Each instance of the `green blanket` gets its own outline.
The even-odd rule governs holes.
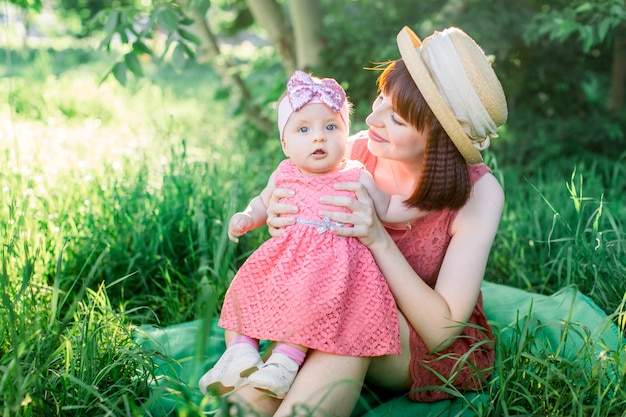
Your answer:
[[[590,299],[571,287],[551,296],[540,295],[502,285],[485,282],[483,286],[484,311],[502,343],[518,343],[522,329],[530,329],[538,340],[535,348],[557,353],[562,356],[576,356],[585,343],[584,332],[591,334],[598,352],[608,349],[615,351],[622,342],[618,329],[613,323]],[[152,388],[151,411],[158,416],[176,415],[176,410],[183,407],[199,410],[207,410],[219,406],[219,399],[203,398],[197,387],[197,382],[201,375],[215,363],[225,348],[223,333],[214,320],[188,322],[163,328],[143,327],[137,332],[140,342],[155,351],[154,358],[157,368]],[[388,416],[455,416],[476,415],[471,411],[473,406],[479,407],[481,402],[486,401],[486,394],[468,393],[459,398],[433,403],[417,403],[409,401],[405,396],[391,397],[372,391],[364,392],[353,416],[375,417]],[[573,328],[577,331],[563,331],[567,328]]]

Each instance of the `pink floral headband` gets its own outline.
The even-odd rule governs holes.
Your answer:
[[[321,103],[326,105],[334,112],[339,112],[346,126],[349,127],[349,106],[345,92],[341,86],[333,79],[329,78],[320,79],[309,75],[302,71],[296,70],[287,84],[287,94],[280,102],[278,106],[278,126],[280,134],[282,140],[284,127],[292,113],[298,111],[307,104],[314,103]]]

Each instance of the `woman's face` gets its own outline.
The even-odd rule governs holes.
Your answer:
[[[419,131],[413,126],[403,119],[395,110],[393,104],[393,97],[381,93],[373,102],[371,114],[365,119],[369,127],[368,136],[369,136],[368,147],[371,153],[382,158],[401,161],[412,161],[421,160],[424,154],[427,142],[427,133]]]

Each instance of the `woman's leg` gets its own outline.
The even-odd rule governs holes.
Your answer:
[[[277,417],[298,415],[307,416],[326,416],[349,417],[354,408],[359,397],[370,358],[341,356],[318,351],[311,351],[297,376],[295,381],[284,400],[278,400],[268,396],[250,386],[245,386],[229,397],[230,403],[236,403],[240,410],[253,410],[242,415],[258,416],[272,416]]]
[[[350,416],[358,400],[367,370],[370,362],[370,358],[341,356],[318,351],[311,351],[299,372],[294,383],[274,415],[275,417],[292,415],[321,416]],[[299,411],[293,413],[294,409]]]
[[[230,413],[233,415],[237,415],[254,417],[269,416],[273,416],[280,405],[282,400],[277,399],[269,396],[265,393],[256,389],[250,385],[245,385],[228,397],[228,403],[238,409],[238,413]]]
[[[400,335],[402,351],[400,355],[388,355],[372,358],[371,363],[366,376],[366,380],[376,386],[391,391],[404,391],[410,389],[412,380],[409,368],[411,356],[410,347],[410,335],[408,321],[399,311],[398,315],[400,326]]]

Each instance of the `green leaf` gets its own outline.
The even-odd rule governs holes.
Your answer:
[[[180,44],[184,49],[185,54],[187,58],[187,60],[195,60],[195,52],[188,44],[181,42],[179,42],[179,46]]]
[[[182,71],[186,64],[186,55],[185,46],[179,42],[174,49],[172,55],[172,63],[174,67],[177,71]]]
[[[166,40],[164,48],[163,53],[160,58],[161,60],[164,59],[165,56],[169,50],[171,45],[174,41],[174,37],[170,35]]]
[[[152,56],[153,54],[152,50],[144,43],[140,40],[136,40],[132,45],[133,51],[138,54],[140,53],[145,54]]]
[[[117,27],[120,15],[119,11],[112,10],[108,15],[107,20],[105,24],[105,30],[107,34],[111,34],[115,32],[116,27]]]
[[[154,9],[150,11],[148,22],[147,20],[146,25],[146,27],[145,31],[149,33],[155,30],[156,30],[158,10]]]
[[[143,76],[143,73],[141,65],[135,53],[133,52],[128,52],[124,57],[124,61],[126,68],[132,72],[135,76],[139,77]]]
[[[579,28],[579,33],[583,46],[583,52],[588,53],[596,42],[595,41],[593,30],[590,26],[583,26]]]
[[[611,30],[613,25],[612,21],[608,19],[605,19],[600,22],[598,29],[598,34],[600,43],[601,42],[605,40]]]
[[[184,26],[189,26],[195,23],[195,21],[193,18],[186,16],[182,16],[182,17],[179,23]]]
[[[31,9],[37,12],[41,12],[42,8],[42,4],[41,0],[13,0],[15,1],[11,1],[8,3],[13,3],[25,10]]]
[[[205,16],[209,9],[211,4],[210,0],[192,0],[189,4],[189,8],[192,9],[197,9],[199,12],[201,16]]]
[[[129,39],[125,29],[120,29],[118,32],[120,39],[123,44],[125,44],[129,43]]]
[[[106,35],[102,41],[100,47],[106,46],[108,47],[111,41],[114,34],[115,34],[119,19],[119,12],[114,10],[108,13],[107,20],[104,27]]]
[[[179,23],[178,15],[173,9],[169,8],[163,8],[158,12],[157,19],[157,23],[161,25],[168,33],[172,33],[176,31],[178,27]]]
[[[590,3],[583,3],[574,8],[574,12],[577,14],[582,14],[593,11],[593,5]]]
[[[557,20],[557,29],[553,32],[553,36],[557,39],[562,41],[568,38],[571,34],[575,32],[577,28],[577,24],[572,20],[565,19],[561,18],[562,19]]]
[[[178,30],[179,35],[184,39],[189,41],[197,45],[201,45],[201,40],[196,35],[181,27]]]
[[[626,4],[622,5],[623,4],[613,4],[610,9],[610,13],[615,17],[619,18],[620,19],[626,19]]]
[[[125,86],[126,84],[127,77],[126,76],[126,66],[123,62],[120,62],[116,63],[113,69],[113,74],[116,79],[121,85]]]

